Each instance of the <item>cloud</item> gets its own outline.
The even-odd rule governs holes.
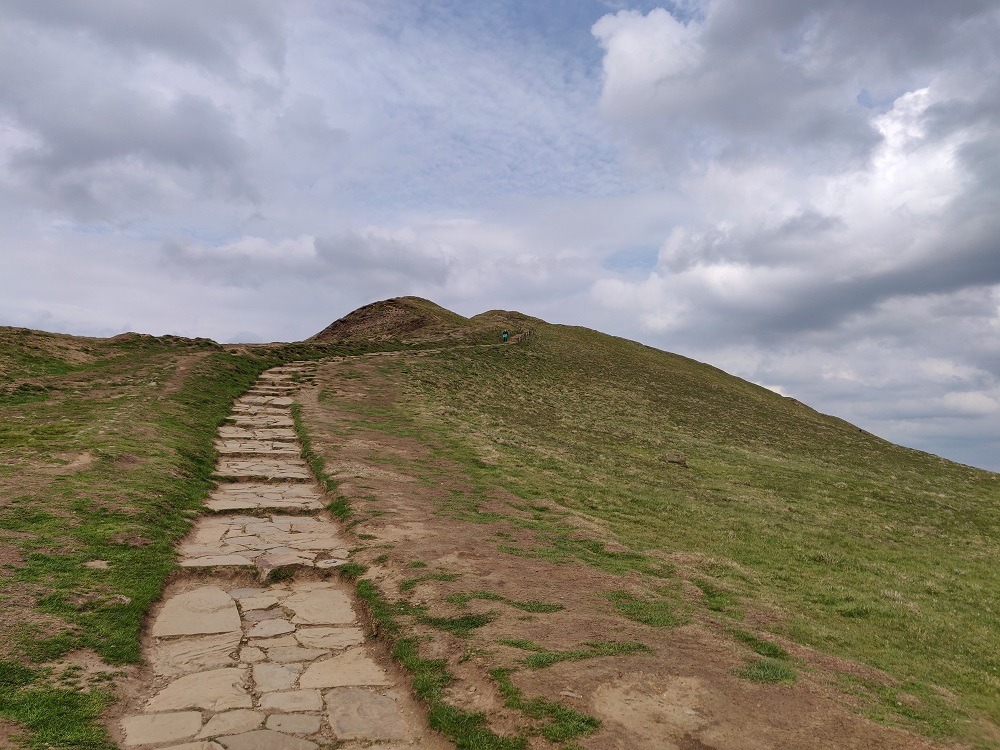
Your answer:
[[[469,315],[495,306],[605,330],[713,363],[894,439],[996,465],[1000,442],[994,405],[1000,398],[1000,51],[1000,10],[993,1],[688,0],[663,4],[589,0],[550,3],[351,0],[336,3],[223,0],[139,6],[127,1],[11,0],[0,11],[0,244],[8,274],[0,275],[0,320],[80,333],[108,334],[125,328],[257,340],[302,338],[374,298],[416,293]]]

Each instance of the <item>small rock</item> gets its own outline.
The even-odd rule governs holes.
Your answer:
[[[687,465],[686,458],[683,454],[677,453],[668,453],[663,456],[664,462],[668,463],[677,464],[686,467]]]
[[[582,699],[583,697],[582,695],[574,691],[567,689],[565,689],[560,692],[560,695],[571,698],[578,699]]]

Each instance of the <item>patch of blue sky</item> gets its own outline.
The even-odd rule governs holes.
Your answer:
[[[603,268],[617,273],[628,274],[640,272],[645,274],[651,271],[656,267],[659,256],[659,247],[635,247],[623,249],[605,257],[602,263]]]

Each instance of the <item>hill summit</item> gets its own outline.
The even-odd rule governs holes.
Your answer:
[[[494,340],[502,330],[509,330],[514,336],[522,336],[542,321],[517,312],[493,310],[468,318],[446,309],[428,300],[414,296],[404,296],[370,303],[335,321],[307,340],[322,343],[357,341],[402,340],[410,343],[463,341],[467,343],[478,343]]]

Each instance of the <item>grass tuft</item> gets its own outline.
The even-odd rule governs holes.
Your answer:
[[[793,683],[796,678],[796,673],[789,665],[777,660],[766,658],[752,661],[745,668],[734,671],[736,675],[758,683]]]

